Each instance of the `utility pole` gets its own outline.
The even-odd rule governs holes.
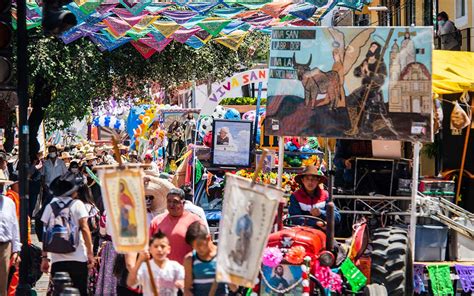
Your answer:
[[[28,257],[29,259],[28,236],[28,210],[29,198],[28,181],[29,159],[29,146],[28,142],[29,138],[29,129],[27,117],[27,113],[29,102],[27,90],[28,88],[28,61],[27,46],[28,42],[27,38],[26,15],[26,0],[17,0],[17,87],[19,111],[19,162],[18,167],[19,171],[20,217],[20,234],[22,246],[19,282],[16,295],[25,296],[31,295],[31,287],[27,281],[29,270]]]

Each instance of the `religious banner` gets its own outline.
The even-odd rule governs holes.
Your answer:
[[[227,173],[226,178],[225,193],[220,227],[216,271],[216,281],[230,283],[241,286],[253,287],[261,266],[262,255],[274,222],[279,203],[283,198],[283,191],[279,190],[274,187],[254,184],[248,179]]]
[[[142,251],[148,243],[148,230],[146,218],[146,209],[143,176],[142,168],[130,169],[120,169],[103,169],[99,170],[99,174],[102,194],[107,215],[107,221],[111,234],[114,247],[119,253],[124,253],[137,251]]]
[[[317,136],[336,138],[359,139],[379,139],[429,142],[433,140],[432,119],[431,77],[432,73],[432,28],[426,27],[343,27],[339,28],[315,27],[285,27],[272,29],[272,35],[268,87],[267,113],[265,123],[265,131],[267,135],[283,136]]]

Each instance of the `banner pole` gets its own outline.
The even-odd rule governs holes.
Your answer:
[[[256,106],[256,114],[254,124],[254,131],[253,136],[255,141],[256,141],[257,131],[258,131],[259,117],[260,108],[263,83],[261,82],[259,82],[258,86],[258,90]]]
[[[278,160],[278,175],[277,182],[278,188],[282,188],[282,179],[284,163],[284,137],[280,136],[281,137],[278,137],[279,142],[278,155],[279,159]]]
[[[415,246],[416,230],[417,218],[416,201],[418,189],[419,169],[420,158],[421,142],[416,142],[412,145],[414,146],[413,159],[412,187],[411,203],[410,222],[410,226],[409,231],[411,246],[411,251],[414,259],[415,251]]]

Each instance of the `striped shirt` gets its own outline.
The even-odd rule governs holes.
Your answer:
[[[216,270],[216,257],[214,257],[208,261],[200,260],[195,250],[193,251],[193,255],[192,259],[193,263],[192,273],[193,277],[193,295],[209,295],[210,290],[212,285],[215,280]],[[226,284],[220,283],[216,291],[216,296],[228,295],[228,293]]]

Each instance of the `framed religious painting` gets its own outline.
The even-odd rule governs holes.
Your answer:
[[[148,242],[148,230],[146,218],[146,208],[143,177],[143,173],[141,168],[135,169],[103,169],[99,171],[101,185],[102,195],[106,212],[107,224],[115,248],[119,253],[123,253],[143,250]]]

